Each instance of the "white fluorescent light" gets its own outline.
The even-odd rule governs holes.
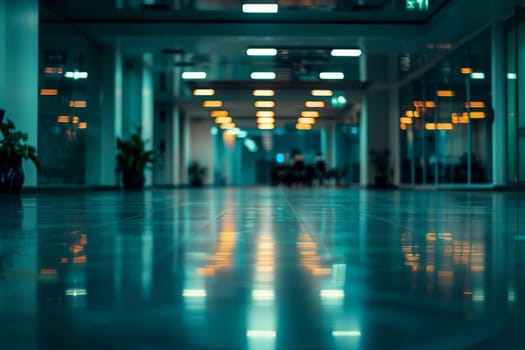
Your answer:
[[[66,78],[77,79],[86,79],[88,78],[88,74],[87,72],[71,71],[66,71],[65,76]]]
[[[330,51],[332,56],[353,57],[359,57],[362,53],[363,52],[359,49],[334,49]]]
[[[276,56],[277,54],[277,49],[273,48],[249,48],[251,49],[247,49],[247,55],[252,56]]]
[[[340,72],[320,72],[319,74],[319,78],[322,79],[344,79],[344,73]]]
[[[79,296],[83,296],[87,295],[87,290],[85,289],[67,289],[65,292],[66,295],[69,296],[75,296],[73,297]]]
[[[226,134],[237,135],[240,133],[240,129],[238,128],[232,128],[234,129],[229,129],[225,131]]]
[[[250,3],[246,4],[242,4],[242,12],[247,13],[277,13],[278,11],[278,6],[277,4],[267,3]]]
[[[185,79],[205,79],[207,75],[206,72],[188,72],[188,71],[182,73],[182,78]]]
[[[247,332],[247,336],[250,337],[255,337],[270,338],[274,338],[276,335],[276,331],[272,330],[248,330]]]
[[[332,336],[337,337],[344,336],[357,337],[361,336],[361,332],[359,331],[332,331]]]
[[[247,137],[248,133],[247,131],[241,130],[237,135],[238,138],[243,138]]]
[[[250,76],[252,80],[253,79],[275,79],[276,75],[274,72],[252,72]]]
[[[485,74],[482,72],[472,72],[474,73],[470,73],[472,74],[470,75],[472,79],[485,79]]]
[[[515,73],[507,73],[507,79],[512,80],[516,80],[517,78],[517,74]]]
[[[186,297],[206,297],[207,293],[206,294],[206,290],[198,289],[186,289],[184,290],[183,291],[183,296]]]

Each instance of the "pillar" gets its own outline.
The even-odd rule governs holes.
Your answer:
[[[38,0],[0,0],[0,109],[6,109],[6,117],[13,121],[17,129],[28,133],[29,137],[28,144],[38,147],[38,33],[39,17]],[[32,163],[24,161],[25,187],[35,187],[37,183],[37,172]]]
[[[492,128],[492,162],[493,186],[502,186],[506,184],[506,171],[507,167],[506,146],[506,122],[505,124],[506,114],[505,108],[506,102],[505,79],[507,75],[505,69],[505,51],[503,25],[501,22],[497,22],[492,25],[491,31],[492,37],[491,43],[492,69],[492,102],[494,117]]]
[[[141,124],[142,137],[146,142],[146,150],[150,150],[154,149],[153,141],[154,139],[153,127],[154,121],[154,87],[153,64],[153,54],[149,53],[145,53],[142,57],[141,74],[141,96],[142,106]],[[151,168],[146,170],[145,175],[145,186],[153,186],[153,171]]]

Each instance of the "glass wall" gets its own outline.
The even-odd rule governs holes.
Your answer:
[[[490,32],[487,31],[449,55],[423,74],[400,89],[400,102],[401,182],[405,184],[479,184],[492,182],[492,111],[490,93],[491,61]]]
[[[507,126],[507,180],[509,184],[522,185],[525,183],[525,104],[521,103],[519,97],[525,90],[525,80],[519,79],[525,72],[525,17],[523,12],[518,12],[515,18],[511,19],[507,24],[506,39],[506,62],[507,82],[506,86],[507,92],[506,110],[507,118],[506,122]]]

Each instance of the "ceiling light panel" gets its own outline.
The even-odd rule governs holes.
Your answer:
[[[277,49],[273,48],[249,48],[246,53],[247,53],[248,56],[276,56],[277,54]]]
[[[275,94],[274,90],[254,90],[253,93],[254,96],[274,96]]]
[[[311,92],[312,96],[331,96],[333,95],[333,91],[331,90],[312,90]]]
[[[324,108],[325,106],[325,102],[321,101],[306,101],[305,104],[306,107],[309,108]]]
[[[195,89],[193,92],[194,95],[197,96],[212,96],[215,94],[215,90],[213,89]]]
[[[274,117],[275,113],[272,111],[257,111],[256,114],[257,117]]]
[[[275,102],[273,101],[255,101],[254,104],[255,107],[258,108],[274,108],[275,106]]]
[[[277,13],[278,11],[278,4],[274,3],[246,3],[242,5],[242,12],[247,13]]]
[[[362,52],[360,49],[335,49],[331,50],[331,56],[348,57],[357,57],[361,56]]]
[[[319,74],[319,78],[325,80],[325,79],[328,80],[328,79],[333,80],[339,80],[344,79],[344,73],[342,72],[320,72]]]
[[[188,79],[194,80],[205,79],[207,75],[206,72],[183,72],[182,74],[182,78],[186,80],[190,80]]]
[[[219,100],[208,100],[203,102],[203,107],[210,108],[219,108],[223,106],[223,101]]]
[[[250,79],[255,79],[259,80],[264,79],[271,80],[275,79],[276,75],[274,72],[252,72],[250,76],[252,78]]]

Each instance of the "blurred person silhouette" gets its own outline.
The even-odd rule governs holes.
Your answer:
[[[318,180],[319,184],[319,186],[323,186],[323,181],[326,175],[326,165],[325,161],[321,152],[318,152],[314,158],[314,162],[315,176]]]

